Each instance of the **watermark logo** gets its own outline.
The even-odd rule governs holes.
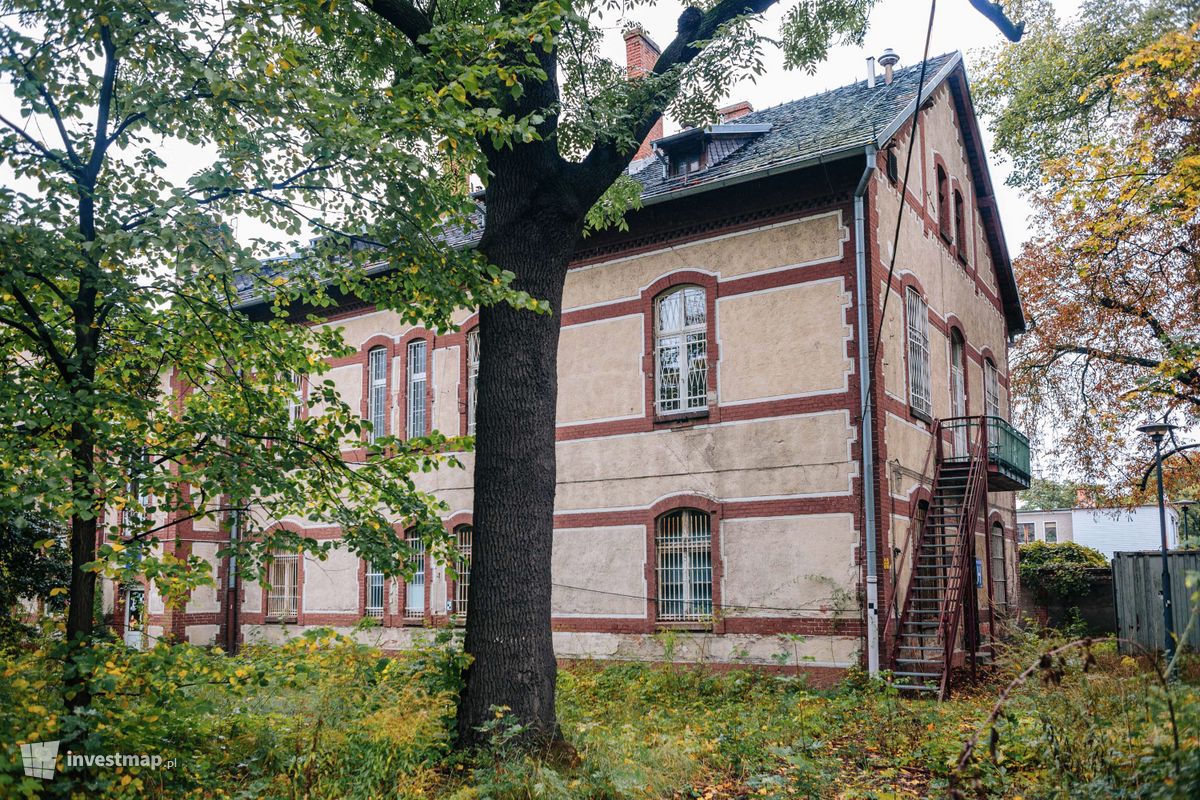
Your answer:
[[[33,742],[20,745],[25,775],[48,781],[54,777],[60,741],[49,741],[47,742]]]
[[[173,769],[176,765],[176,759],[165,759],[159,754],[86,754],[66,753],[65,757],[66,767],[102,768],[125,767],[139,767],[151,769]],[[60,742],[56,741],[24,743],[20,745],[25,775],[43,780],[50,780],[54,778],[57,764]]]

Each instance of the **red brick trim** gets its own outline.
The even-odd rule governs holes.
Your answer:
[[[859,504],[856,495],[835,495],[818,497],[806,497],[771,500],[715,501],[704,497],[705,502],[720,504],[722,519],[734,519],[830,513],[853,513]],[[692,507],[706,509],[691,503],[692,493],[672,496],[657,503],[649,509],[639,508],[554,515],[555,529],[639,525],[647,524],[647,517],[651,523],[663,512],[654,513],[654,509],[662,508],[666,510],[678,507]],[[680,498],[684,498],[676,505],[671,504]]]

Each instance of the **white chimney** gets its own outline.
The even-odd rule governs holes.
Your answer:
[[[872,89],[876,87],[875,57],[867,57],[866,61],[867,65],[867,87]]]
[[[880,65],[884,67],[885,71],[885,77],[884,75],[885,84],[890,85],[893,80],[893,68],[900,61],[899,57],[892,48],[887,48],[881,55],[878,60]]]

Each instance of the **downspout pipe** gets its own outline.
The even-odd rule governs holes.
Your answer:
[[[866,590],[867,662],[869,675],[876,676],[880,673],[879,641],[879,598],[877,548],[877,523],[875,503],[875,466],[873,438],[873,409],[870,400],[873,376],[871,371],[869,309],[870,292],[866,247],[865,197],[876,166],[877,148],[872,144],[865,147],[865,167],[854,193],[856,288],[857,294],[857,333],[860,382],[861,458],[861,482],[863,490],[863,519],[866,553]]]

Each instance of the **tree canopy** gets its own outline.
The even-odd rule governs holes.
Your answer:
[[[1200,43],[1191,20],[1195,4],[1099,0],[1084,4],[1076,21],[1064,22],[1048,17],[1028,41],[1002,49],[982,89],[1000,149],[1016,161],[1015,182],[1033,189],[1037,208],[1036,233],[1015,263],[1029,321],[1029,331],[1014,347],[1013,378],[1025,426],[1040,437],[1041,450],[1056,466],[1091,483],[1127,493],[1144,467],[1149,442],[1132,431],[1137,424],[1166,415],[1185,427],[1200,421],[1200,261],[1196,253],[1200,146],[1195,133],[1200,110]],[[1180,458],[1166,465],[1173,484],[1195,481],[1195,470]]]

